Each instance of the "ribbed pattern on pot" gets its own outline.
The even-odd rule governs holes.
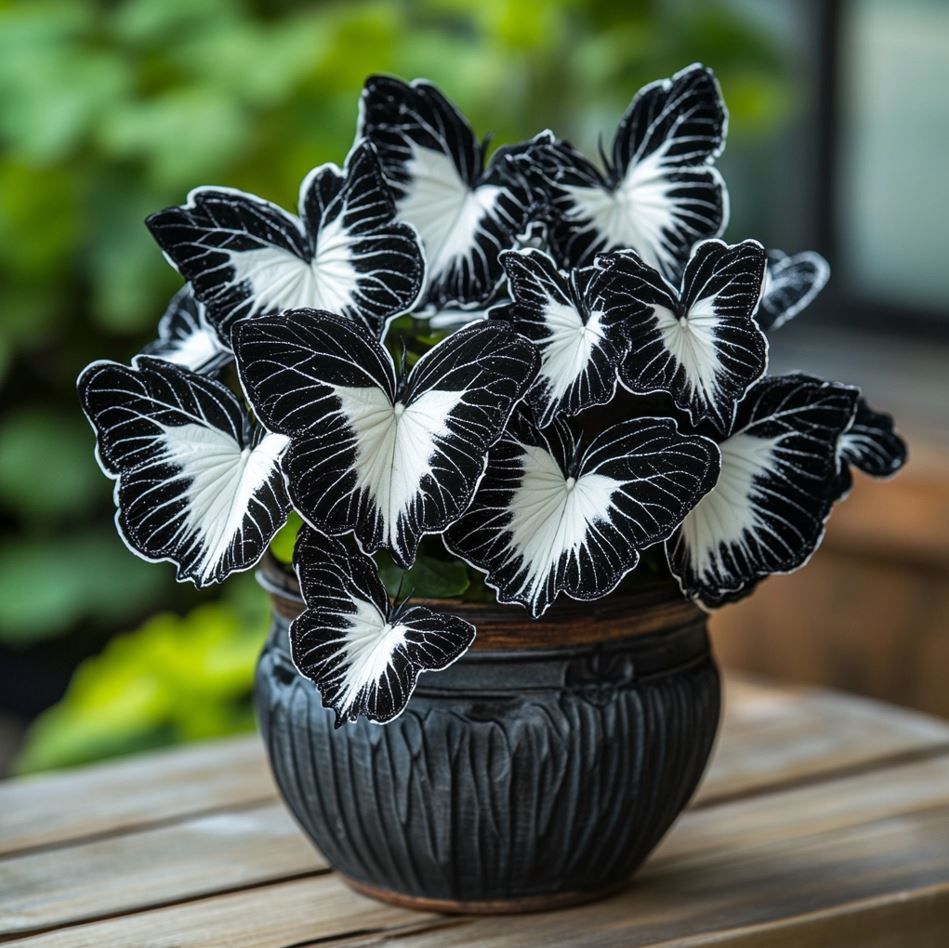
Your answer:
[[[531,660],[498,661],[500,684],[487,699],[478,692],[419,690],[400,719],[382,728],[363,721],[336,730],[312,685],[298,675],[281,643],[287,627],[279,621],[258,668],[255,696],[260,725],[277,782],[291,811],[332,866],[359,881],[411,895],[453,900],[494,900],[576,891],[597,891],[623,882],[659,841],[691,796],[708,759],[719,717],[719,677],[706,647],[687,663],[641,680],[632,675],[636,651],[656,646],[645,637],[630,639],[621,661],[605,662],[606,679],[591,675],[591,655],[564,654],[562,687],[537,687],[531,681]],[[455,682],[464,676],[465,658],[452,669]]]

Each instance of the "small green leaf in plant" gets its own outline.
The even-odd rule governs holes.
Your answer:
[[[291,511],[287,523],[277,533],[272,540],[269,548],[272,555],[281,562],[289,564],[293,559],[293,553],[298,533],[303,524],[302,520],[295,511]]]
[[[469,586],[468,567],[460,560],[448,557],[443,553],[442,559],[420,549],[415,562],[409,570],[403,571],[396,566],[387,553],[381,552],[375,556],[380,575],[390,596],[403,595],[410,595],[415,598],[452,598],[462,596]]]

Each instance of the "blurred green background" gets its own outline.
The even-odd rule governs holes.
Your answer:
[[[294,3],[227,0],[38,1],[0,4],[0,510],[0,758],[20,771],[71,765],[130,750],[253,727],[248,697],[253,666],[267,623],[265,600],[248,575],[204,595],[175,583],[171,566],[145,564],[129,554],[112,529],[111,487],[92,460],[93,439],[75,400],[74,379],[92,358],[128,359],[154,332],[155,323],[179,282],[142,225],[147,213],[177,202],[196,184],[232,185],[294,207],[298,182],[315,163],[343,159],[353,137],[358,92],[367,73],[430,77],[464,109],[479,134],[493,131],[495,144],[520,140],[548,125],[594,154],[598,136],[608,137],[636,88],[699,59],[717,70],[731,114],[728,151],[721,164],[732,191],[732,235],[790,244],[779,226],[797,195],[773,184],[796,156],[783,145],[800,116],[802,93],[792,65],[801,62],[782,4],[543,0]]]

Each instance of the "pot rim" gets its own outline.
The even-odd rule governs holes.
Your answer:
[[[587,645],[638,636],[671,633],[706,624],[707,615],[692,602],[684,599],[674,583],[655,583],[633,593],[612,593],[599,600],[588,601],[565,598],[553,605],[542,618],[534,620],[523,607],[492,602],[468,602],[458,598],[414,598],[413,602],[450,611],[472,622],[477,627],[477,635],[471,649],[477,651],[547,649],[553,646]],[[258,582],[270,594],[275,611],[286,620],[292,621],[304,610],[304,604],[296,577],[268,552],[261,561],[257,573]]]

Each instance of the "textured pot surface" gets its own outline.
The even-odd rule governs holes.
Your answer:
[[[276,600],[274,626],[256,672],[255,701],[261,731],[279,788],[292,812],[332,866],[369,894],[422,907],[464,911],[520,911],[591,898],[620,886],[658,842],[690,798],[709,758],[720,711],[719,675],[710,655],[704,615],[665,590],[556,607],[540,622],[532,622],[518,609],[484,605],[444,604],[478,625],[476,647],[444,672],[423,675],[405,713],[386,727],[364,721],[335,730],[333,713],[323,708],[317,690],[296,672],[288,652],[288,622],[301,607],[291,580],[270,564],[263,575]]]

